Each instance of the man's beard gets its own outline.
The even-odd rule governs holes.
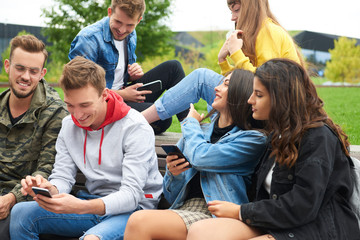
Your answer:
[[[24,93],[18,92],[13,86],[13,84],[10,80],[10,88],[12,92],[17,98],[26,98],[33,94],[35,92],[36,88],[31,89],[28,93]]]

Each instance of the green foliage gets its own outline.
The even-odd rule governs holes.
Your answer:
[[[334,49],[330,50],[329,51],[331,55],[331,60],[326,63],[325,76],[335,82],[341,82],[356,83],[360,82],[360,46],[356,46],[356,39],[349,39],[345,37],[340,37],[339,39],[334,41],[335,46]]]
[[[52,55],[52,60],[65,64],[68,60],[68,54],[71,42],[81,29],[107,16],[107,8],[110,6],[111,0],[54,0],[55,4],[50,9],[42,9],[44,18],[50,19],[46,22],[47,26],[43,31],[44,35],[48,37],[48,41],[52,43],[48,48]],[[138,37],[137,53],[141,59],[142,56],[155,56],[160,55],[173,47],[172,37],[172,33],[168,27],[164,23],[170,13],[169,7],[171,0],[146,0],[146,11],[141,22],[136,28]]]
[[[5,59],[9,59],[10,55],[10,43],[9,45],[4,51],[1,55],[1,57],[3,60],[4,61]],[[6,76],[6,82],[8,81],[7,76],[7,74],[5,70],[5,66],[4,68],[3,66],[0,78],[0,82],[2,82]],[[17,36],[27,35],[31,34],[29,33],[24,30],[19,32],[18,32]]]

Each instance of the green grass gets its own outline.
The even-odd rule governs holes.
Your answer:
[[[319,95],[323,100],[325,104],[325,109],[334,122],[340,125],[349,137],[350,143],[354,145],[360,145],[360,101],[358,101],[358,97],[360,94],[360,88],[332,87],[318,87],[317,90]],[[176,116],[173,116],[173,123],[167,131],[170,132],[181,132],[179,121],[177,120]],[[204,100],[200,100],[199,102],[195,104],[195,108],[201,113],[207,114],[206,108],[207,104]],[[63,93],[61,88],[56,87],[55,89],[57,90],[61,98],[63,99]],[[0,92],[4,91],[7,88],[0,88]]]

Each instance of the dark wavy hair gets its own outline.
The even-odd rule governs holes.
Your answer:
[[[349,156],[348,148],[349,144],[347,136],[340,127],[332,121],[323,108],[324,104],[316,92],[316,88],[305,69],[300,65],[292,60],[284,59],[273,59],[266,62],[256,70],[255,75],[268,91],[270,95],[271,107],[266,129],[271,132],[272,156],[276,156],[276,161],[281,164],[285,164],[290,167],[294,165],[298,157],[298,151],[299,145],[304,134],[308,129],[322,126],[326,123],[336,133],[341,142],[344,153]]]
[[[262,129],[264,125],[262,121],[255,120],[252,116],[252,109],[251,105],[247,103],[247,101],[252,93],[253,89],[253,83],[254,75],[251,71],[240,69],[235,69],[232,73],[229,83],[227,100],[228,112],[232,119],[234,125],[238,126],[241,130]],[[217,110],[213,109],[205,118],[213,114]]]

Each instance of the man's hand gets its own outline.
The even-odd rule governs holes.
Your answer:
[[[40,175],[38,175],[34,177],[32,176],[26,176],[26,178],[21,180],[21,184],[22,186],[21,191],[24,196],[29,195],[33,197],[35,197],[35,193],[33,192],[32,187],[39,187],[48,189],[52,195],[58,194],[58,191],[56,187],[54,186],[47,180]]]
[[[225,201],[221,201],[215,200],[216,201],[212,201],[208,202],[208,209],[211,213],[217,217],[222,217],[231,218],[239,220],[239,217],[240,205],[238,205],[234,203]]]
[[[124,89],[119,90],[115,91],[124,99],[124,101],[134,102],[138,102],[139,103],[144,102],[146,98],[145,96],[146,94],[150,94],[153,92],[148,90],[141,91],[137,91],[137,88],[142,86],[144,84],[140,83],[138,83],[127,87]]]
[[[34,199],[39,205],[41,207],[49,211],[60,214],[72,214],[70,213],[79,214],[90,214],[105,215],[105,205],[101,199],[85,200],[79,199],[72,195],[63,193],[52,196],[52,198],[40,195],[37,195]]]
[[[10,213],[11,208],[15,205],[16,201],[15,195],[11,193],[9,193],[3,196],[0,196],[0,220],[2,220],[6,218]]]
[[[141,78],[144,74],[141,66],[137,63],[130,64],[128,64],[128,73],[130,76],[130,81],[135,81]]]

